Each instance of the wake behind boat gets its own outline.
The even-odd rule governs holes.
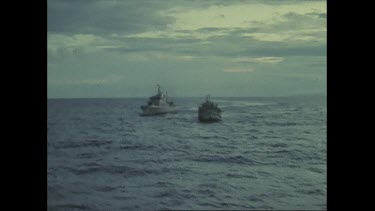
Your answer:
[[[158,93],[155,95],[150,97],[147,105],[143,105],[141,106],[142,112],[141,116],[147,116],[154,115],[163,114],[176,111],[177,109],[173,102],[172,101],[168,101],[168,96],[161,91],[160,86],[161,85],[157,85],[158,87]]]
[[[206,102],[205,102],[199,107],[198,112],[198,117],[199,121],[204,122],[216,122],[221,120],[221,112],[222,112],[220,108],[217,107],[219,106],[211,101],[210,100],[210,96],[209,94],[206,98]]]

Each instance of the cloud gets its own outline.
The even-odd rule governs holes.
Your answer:
[[[283,58],[281,57],[239,57],[241,58],[236,58],[232,59],[233,62],[248,63],[257,63],[270,64],[274,64],[279,63],[283,61]]]
[[[224,36],[228,34],[227,31],[223,30],[215,30],[202,32],[201,29],[197,29],[199,30],[186,30],[166,31],[149,31],[141,33],[126,35],[122,37],[129,38],[159,38],[180,39],[191,39],[189,38],[196,39],[207,39],[211,37],[220,36]]]
[[[163,16],[173,17],[175,21],[168,25],[168,30],[197,30],[203,28],[215,27],[216,28],[251,28],[259,25],[253,23],[274,24],[279,22],[281,17],[290,14],[307,15],[313,13],[325,14],[326,9],[325,2],[308,1],[304,1],[299,3],[285,4],[277,5],[277,6],[268,4],[245,2],[242,4],[216,6],[218,5],[211,6],[207,8],[186,10],[186,8],[178,8],[178,7],[162,11],[159,13]]]
[[[47,13],[48,17],[48,31],[58,33],[73,33],[90,34],[123,33],[134,33],[150,29],[162,29],[166,27],[166,25],[173,22],[171,18],[166,16],[162,17],[158,15],[158,10],[168,5],[159,3],[155,1],[143,1],[139,0],[135,1],[115,0],[77,0],[73,1],[69,0],[48,0],[48,8]]]
[[[325,40],[325,38],[323,37],[315,36],[310,33],[321,32],[325,33],[327,31],[325,30],[318,30],[314,29],[316,30],[303,30],[287,31],[275,33],[246,33],[242,34],[242,36],[247,37],[251,37],[257,40],[262,41],[276,42],[295,41],[299,41],[320,42]]]
[[[254,54],[264,55],[283,56],[303,56],[307,57],[312,56],[325,56],[327,52],[326,51],[326,47],[325,43],[320,45],[316,45],[294,46],[283,46],[282,44],[281,48],[274,47],[274,48],[268,47],[270,48],[260,49],[253,51]]]
[[[80,33],[84,34],[91,33],[114,33],[131,34],[140,33],[148,31],[157,31],[196,30],[202,28],[248,28],[258,24],[267,24],[279,22],[279,17],[289,18],[306,15],[322,17],[326,16],[326,1],[320,1],[219,1],[221,0],[212,1],[208,0],[204,1],[153,1],[145,0],[129,1],[123,0],[119,1],[101,0],[48,0],[48,30],[52,32],[59,32]]]
[[[120,75],[112,75],[114,74],[103,77],[97,78],[89,78],[77,80],[63,81],[55,81],[55,84],[64,85],[105,85],[113,84],[121,81],[124,77]]]
[[[267,51],[268,45],[270,50],[274,50],[273,44],[261,43],[261,47],[255,47],[261,42],[288,42],[287,48],[294,48],[292,42],[297,42],[300,48],[315,48],[311,45],[306,47],[305,42],[316,43],[315,46],[324,44],[326,37],[325,20],[321,20],[326,10],[325,2],[317,1],[286,1],[282,2],[274,1],[230,1],[207,1],[203,3],[196,1],[175,3],[171,1],[164,1],[156,3],[145,1],[93,1],[70,1],[50,0],[49,7],[49,15],[54,17],[50,22],[51,26],[48,46],[50,54],[60,54],[58,55],[77,54],[92,51],[104,50],[127,54],[134,52],[150,52],[161,51],[183,55],[189,54],[192,56],[203,55],[222,56],[234,54],[255,56],[251,53],[261,50]],[[249,51],[243,47],[247,45],[259,49],[255,51]],[[76,17],[71,23],[63,24],[64,20]],[[95,27],[91,34],[87,32],[86,27]],[[112,20],[117,18],[122,21],[118,22]],[[117,30],[110,30],[111,26]],[[61,30],[54,29],[60,26]],[[224,47],[226,52],[221,51]],[[106,22],[105,26],[100,24]]]
[[[254,69],[250,68],[225,68],[224,70],[223,68],[223,72],[232,73],[243,73],[247,72],[246,73],[250,72],[254,72]]]
[[[91,34],[80,34],[68,35],[52,33],[48,33],[47,40],[48,55],[52,58],[55,57],[59,57],[69,55],[76,55],[84,53],[93,52],[97,51],[101,49],[110,49],[119,47],[111,41],[103,37],[97,35]]]
[[[76,87],[114,84],[127,90],[140,89],[138,81],[153,83],[153,80],[163,80],[167,83],[174,83],[179,86],[188,86],[192,93],[200,93],[196,89],[209,78],[208,87],[217,84],[219,91],[222,84],[242,89],[255,74],[259,81],[275,73],[275,84],[287,83],[287,78],[300,73],[302,81],[305,73],[311,72],[311,75],[319,77],[325,73],[326,41],[326,1],[268,0],[254,0],[250,1],[236,0],[175,1],[171,0],[152,1],[148,0],[48,0],[48,80],[49,88],[55,89],[54,84],[59,84],[61,93],[65,92],[63,87]],[[284,76],[283,80],[277,81],[279,77],[276,73]],[[258,90],[264,90],[264,85],[260,83]],[[110,75],[123,76],[121,80]],[[205,77],[196,78],[198,74]]]
[[[173,61],[191,61],[198,58],[196,56],[188,55],[184,55],[178,54],[168,53],[161,51],[139,51],[141,52],[137,52],[127,53],[125,60],[130,61],[136,61],[141,62],[166,60]]]

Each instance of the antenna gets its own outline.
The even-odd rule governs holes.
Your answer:
[[[210,94],[206,95],[206,100],[209,101],[210,99]]]
[[[158,83],[157,85],[158,89],[158,93],[161,93],[160,89],[160,85]]]

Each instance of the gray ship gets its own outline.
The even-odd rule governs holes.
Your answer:
[[[211,101],[210,100],[210,96],[209,94],[206,98],[206,102],[202,103],[198,110],[198,117],[199,121],[204,122],[214,122],[221,121],[221,112],[222,112],[220,108],[217,107],[219,106]]]
[[[168,101],[168,96],[161,91],[160,86],[161,85],[157,85],[158,89],[158,93],[155,95],[150,97],[147,105],[142,105],[141,107],[142,111],[141,115],[144,116],[163,114],[176,111],[177,109],[173,102],[172,101]]]

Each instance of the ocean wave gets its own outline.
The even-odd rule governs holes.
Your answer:
[[[290,126],[297,126],[302,124],[295,122],[277,122],[271,121],[273,122],[267,121],[263,123],[265,124],[263,125],[270,126],[277,126],[281,127]]]
[[[156,186],[161,187],[169,187],[174,186],[176,185],[170,182],[160,181],[159,180],[156,184]]]
[[[187,199],[195,198],[196,196],[190,192],[188,193],[172,188],[174,189],[170,189],[170,188],[165,191],[160,192],[154,195],[154,197],[159,198],[172,198],[176,200]]]
[[[246,178],[253,179],[257,179],[258,177],[251,175],[239,174],[233,173],[229,173],[225,175],[230,178]]]
[[[147,150],[155,148],[156,147],[152,145],[140,144],[132,144],[134,145],[128,144],[130,145],[124,145],[120,146],[120,149],[131,150]]]
[[[202,187],[203,187],[215,189],[219,189],[219,185],[215,183],[204,183],[199,185]]]
[[[217,99],[219,100],[215,100],[215,102],[223,104],[229,106],[245,107],[250,106],[261,106],[275,104],[271,102],[256,102],[242,101],[226,100],[221,100]]]
[[[304,189],[300,189],[295,192],[308,195],[312,194],[313,195],[317,194],[320,195],[324,195],[326,194],[326,190],[323,188],[321,189],[310,189],[308,190]]]
[[[65,204],[49,206],[48,210],[91,210],[93,209],[89,206],[84,204],[78,203],[68,203],[66,204]]]
[[[116,189],[117,189],[117,187],[109,186],[101,186],[103,187],[99,187],[95,188],[96,191],[103,192],[111,192]]]
[[[129,177],[144,176],[150,174],[160,174],[161,172],[160,170],[156,169],[149,169],[137,168],[126,166],[121,166],[110,165],[106,166],[97,166],[81,168],[65,167],[64,168],[73,173],[77,175],[91,174],[104,173],[114,175],[116,174],[121,175],[126,178]]]
[[[273,143],[275,144],[270,144],[271,147],[277,147],[275,148],[284,147],[288,147],[288,144],[282,143]]]
[[[188,210],[199,209],[252,210],[289,208],[294,209],[321,209],[326,204],[326,160],[326,113],[303,101],[292,101],[276,98],[259,99],[254,98],[242,99],[227,99],[216,101],[223,108],[223,121],[217,124],[199,124],[196,111],[202,100],[178,99],[184,107],[177,113],[147,118],[136,115],[143,100],[98,100],[82,101],[78,104],[56,102],[50,110],[47,123],[48,157],[47,177],[48,205],[49,210],[124,210],[183,209]]]
[[[251,195],[247,197],[246,198],[246,199],[252,202],[264,202],[264,199],[268,197],[270,197],[266,194],[253,194],[255,195]]]
[[[70,148],[90,147],[100,147],[104,145],[108,145],[112,143],[112,141],[110,140],[86,140],[82,141],[63,141],[57,142],[54,146],[57,148],[63,149]]]
[[[261,162],[256,161],[256,160],[239,155],[237,156],[232,156],[214,155],[200,155],[202,156],[198,156],[198,158],[194,158],[193,160],[199,162],[213,162],[237,164],[242,164],[251,165],[260,164]]]
[[[309,169],[308,167],[308,170],[316,173],[324,173],[327,171],[324,169],[314,167],[310,167]]]
[[[77,158],[80,159],[89,159],[93,158],[97,156],[97,153],[89,152],[87,153],[82,153],[77,155]]]

